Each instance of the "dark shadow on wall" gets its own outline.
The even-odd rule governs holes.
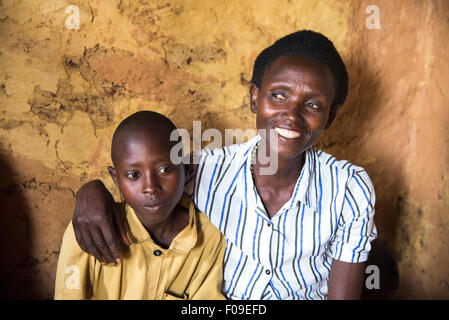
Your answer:
[[[24,192],[26,186],[21,184],[9,158],[1,149],[0,152],[0,250],[2,258],[0,260],[0,299],[35,299],[39,297],[39,290],[36,277],[37,272],[36,267],[36,260],[32,257],[33,235],[33,224],[30,215],[31,209]]]
[[[366,269],[365,280],[362,292],[362,300],[384,300],[395,299],[394,293],[399,286],[399,273],[395,257],[393,252],[386,241],[381,239],[377,239],[372,242],[372,247],[369,258],[366,264]]]

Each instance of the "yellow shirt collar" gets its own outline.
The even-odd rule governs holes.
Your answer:
[[[186,253],[194,247],[197,241],[197,222],[195,206],[189,196],[185,194],[183,194],[179,204],[189,210],[189,224],[175,237],[167,250],[174,250],[182,253]],[[125,203],[122,203],[122,213],[124,213],[125,221],[125,225],[127,229],[127,234],[132,243],[136,244],[148,241],[155,247],[165,250],[155,243],[146,229],[130,206]]]

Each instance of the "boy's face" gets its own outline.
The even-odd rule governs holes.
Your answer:
[[[323,130],[329,126],[335,116],[336,107],[330,108],[335,95],[335,87],[333,75],[328,67],[309,58],[301,56],[282,56],[273,62],[264,75],[259,90],[255,85],[251,85],[251,111],[257,114],[256,123],[258,130],[267,129],[267,140],[269,140],[269,130],[275,130],[275,136],[278,140],[278,158],[292,159],[300,155],[315,143]],[[271,144],[267,141],[267,150]]]
[[[178,203],[183,193],[185,178],[184,168],[182,164],[178,165],[174,165],[170,158],[170,144],[168,140],[161,139],[152,135],[141,133],[143,134],[134,134],[120,141],[117,146],[117,159],[115,164],[115,168],[108,167],[111,176],[121,192],[127,204],[132,207],[143,224],[147,227],[153,225],[164,222],[169,216]]]

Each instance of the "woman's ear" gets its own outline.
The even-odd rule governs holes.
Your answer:
[[[108,171],[116,186],[119,187],[117,174],[116,170],[112,166],[108,166]]]
[[[328,129],[331,125],[335,118],[338,113],[341,106],[342,105],[334,105],[336,106],[332,106],[330,111],[328,121],[325,127],[325,129]]]
[[[257,105],[257,100],[259,92],[259,90],[255,84],[251,84],[250,89],[250,104],[251,112],[256,113],[257,113],[258,108]]]

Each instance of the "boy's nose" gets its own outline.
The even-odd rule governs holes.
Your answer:
[[[159,190],[160,189],[158,185],[146,185],[148,186],[144,187],[143,192],[145,194],[151,195],[156,194]]]
[[[156,193],[159,191],[160,187],[156,179],[153,178],[148,176],[144,181],[142,192],[145,194],[151,195]]]

